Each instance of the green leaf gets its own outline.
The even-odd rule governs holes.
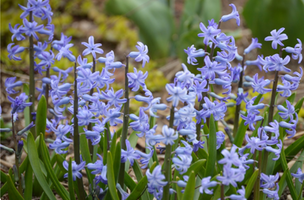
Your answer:
[[[304,101],[304,97],[302,97],[297,103],[295,106],[295,111],[298,115],[299,114],[299,110],[300,111]]]
[[[251,29],[253,37],[257,37],[260,43],[262,43],[263,47],[261,50],[262,53],[267,55],[276,53],[279,51],[271,49],[271,43],[264,40],[265,37],[269,36],[271,31],[274,29],[278,30],[282,27],[285,27],[284,33],[288,35],[288,39],[283,42],[285,46],[294,46],[297,42],[297,38],[303,41],[304,37],[303,33],[304,29],[301,22],[304,21],[304,6],[303,1],[299,0],[249,0],[244,7],[243,14],[247,26]]]
[[[8,183],[4,183],[0,189],[0,198],[5,194],[7,193],[8,189]]]
[[[56,191],[61,198],[64,199],[69,199],[69,195],[67,191],[59,181],[57,178],[50,162],[50,159],[48,150],[44,141],[44,137],[42,133],[40,135],[40,141],[39,150],[41,154],[41,158],[45,166],[45,168],[47,172],[48,177],[50,178],[54,186]]]
[[[195,190],[195,173],[192,171],[190,174],[189,179],[186,186],[183,196],[183,200],[186,200],[193,199]]]
[[[293,199],[296,199],[297,198],[297,194],[295,188],[293,184],[292,177],[291,175],[286,161],[285,152],[283,149],[281,152],[280,158],[283,168],[284,171],[288,171],[287,174],[287,184],[289,188],[290,192],[291,195]]]
[[[1,174],[0,178],[2,183],[6,183],[7,179],[7,175],[1,170],[0,171],[0,176]]]
[[[253,190],[254,186],[259,174],[259,169],[256,169],[255,171],[250,178],[247,184],[245,191],[245,198],[248,199]]]
[[[248,127],[248,125],[245,125],[245,120],[242,120],[237,132],[236,137],[234,139],[234,144],[239,147],[241,147],[245,136],[246,131]],[[255,100],[253,105],[259,104],[257,103],[259,102],[263,95],[264,94],[259,94]],[[247,111],[246,114],[247,116]]]
[[[27,139],[27,144],[28,154],[29,160],[35,175],[40,185],[41,186],[48,197],[48,198],[52,200],[56,200],[56,198],[53,193],[48,184],[41,170],[38,153],[34,139],[32,133],[29,133]]]
[[[63,162],[65,161],[64,157],[61,156],[63,155],[56,154],[56,157],[55,155],[57,164],[59,167],[61,172],[62,171],[64,173],[68,172],[67,171],[63,166]]]
[[[182,195],[183,195],[181,192],[182,188],[178,186],[176,187],[177,199],[177,200],[181,200],[182,199]],[[177,175],[176,177],[176,181],[179,181],[180,179]]]
[[[86,138],[86,135],[85,134],[81,134],[80,137],[80,148],[82,157],[85,162],[86,160],[86,163],[91,163],[92,161],[91,162],[91,157],[89,149],[88,142]],[[89,170],[86,166],[85,169],[87,173],[88,179],[90,184],[93,184],[94,175],[92,174],[91,173],[92,170]]]
[[[38,136],[41,132],[45,137],[46,124],[47,112],[47,107],[46,100],[44,96],[45,95],[42,95],[40,100],[39,101],[37,109],[36,117],[36,121],[35,125],[36,129],[36,133]]]
[[[158,1],[140,0],[107,0],[105,7],[105,11],[111,14],[118,15],[123,15],[135,23],[139,29],[141,41],[146,44],[149,48],[149,55],[152,58],[157,58],[166,57],[168,54],[170,49],[171,39],[173,33],[174,25],[174,19],[172,14],[169,8],[162,3]]]
[[[33,183],[33,170],[30,163],[28,162],[26,171],[25,172],[25,187],[24,196],[25,200],[30,200],[32,199]]]
[[[205,165],[206,160],[204,159],[200,159],[202,160],[199,160],[191,164],[191,165],[187,171],[184,175],[190,176],[190,173],[193,172],[195,173],[195,175],[201,171],[202,171]]]
[[[199,148],[198,152],[197,150],[197,155],[199,159],[206,159],[207,161],[208,157],[208,154],[205,149]]]
[[[7,181],[8,191],[9,199],[18,200],[23,200],[23,198],[18,191],[15,186],[10,176],[7,176]]]
[[[134,160],[133,166],[132,167],[134,171],[137,181],[140,181],[143,177],[142,171],[137,161],[138,160]]]
[[[119,200],[119,199],[116,188],[114,173],[114,168],[112,158],[111,152],[109,150],[107,153],[107,176],[109,191],[111,195],[111,197],[115,200]]]
[[[291,173],[296,173],[296,172],[300,166],[300,169],[303,165],[304,152],[303,150],[302,152],[298,158],[297,159],[293,166],[291,167],[290,172]],[[286,180],[287,175],[287,171],[284,171],[284,172],[281,178],[280,177],[279,186],[279,190],[278,195],[281,196],[287,185]],[[298,180],[296,178],[296,185]]]
[[[132,192],[127,199],[128,200],[136,199],[140,198],[140,197],[146,189],[148,181],[146,176],[144,176],[138,183],[134,189],[133,188]],[[150,171],[154,171],[153,170],[157,164],[158,163],[154,162],[151,167],[150,170]],[[143,199],[149,199],[149,196],[145,195],[147,196],[142,196],[146,198]]]
[[[119,141],[116,146],[116,148],[114,160],[114,166],[117,166],[114,169],[115,182],[117,183],[119,175],[121,160],[121,145],[120,141]]]
[[[209,129],[210,131],[208,141],[208,148],[209,156],[206,165],[205,177],[211,176],[211,177],[215,174],[217,150],[216,149],[216,129],[213,115],[211,115],[209,119]]]
[[[136,161],[135,159],[132,167],[134,171],[136,178],[138,182],[141,181],[144,176],[143,177],[142,170],[139,165],[137,159]],[[143,199],[149,199],[149,196],[147,191],[146,190],[143,194]]]
[[[107,136],[106,131],[105,129],[104,136],[101,138],[103,138],[102,142],[103,141],[102,147],[103,147],[102,151],[103,149],[103,164],[105,165],[107,161],[107,145],[108,147],[107,140]]]
[[[279,188],[278,195],[281,196],[286,186],[284,186],[286,181],[287,173],[289,173],[289,171],[284,171],[284,172],[280,179],[279,184]]]
[[[111,142],[110,149],[110,151],[113,156],[115,155],[116,148],[117,134],[115,131]]]
[[[294,158],[304,147],[303,148],[304,140],[304,135],[298,139],[286,148],[285,151],[286,161],[288,162]],[[275,168],[274,169],[274,173],[281,171],[282,167],[281,162],[276,162]]]
[[[301,182],[300,183],[299,179],[295,179],[295,188],[297,192],[298,197],[300,194],[302,197],[303,190]],[[303,166],[303,161],[295,163],[297,169],[301,168],[300,169],[302,170]],[[300,199],[299,197],[298,199]]]
[[[148,181],[146,176],[144,176],[138,183],[132,192],[127,199],[127,200],[138,199],[146,189]]]
[[[137,185],[127,172],[125,172],[124,177],[124,182],[127,187],[132,191],[134,190],[134,189]]]
[[[73,183],[72,170],[72,159],[70,158],[69,162],[68,177],[68,183],[70,198],[72,200],[76,200],[75,196]]]

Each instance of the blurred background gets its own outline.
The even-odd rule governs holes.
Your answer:
[[[284,42],[285,46],[294,46],[298,38],[304,41],[304,7],[303,0],[49,0],[54,14],[52,23],[55,27],[54,41],[60,39],[61,32],[68,36],[73,36],[71,41],[74,45],[71,49],[76,57],[85,49],[81,42],[87,42],[90,35],[94,36],[96,43],[102,43],[102,48],[106,54],[112,49],[115,53],[116,60],[123,61],[128,52],[135,49],[136,42],[141,41],[148,45],[150,61],[142,71],[149,71],[149,75],[146,81],[148,87],[156,96],[165,97],[164,87],[167,82],[172,80],[177,71],[181,70],[181,63],[186,63],[186,55],[183,50],[194,44],[196,48],[203,48],[203,39],[196,35],[200,33],[199,22],[207,24],[209,19],[214,19],[217,23],[222,16],[231,13],[230,3],[235,4],[241,16],[241,26],[237,26],[234,19],[221,24],[221,28],[224,33],[235,37],[239,55],[250,44],[252,37],[257,37],[262,45],[262,49],[249,54],[246,59],[254,61],[259,53],[266,56],[276,53],[271,47],[271,42],[265,42],[264,38],[270,35],[271,30],[286,27],[284,32],[290,38]],[[28,53],[24,52],[20,54],[22,61],[9,60],[6,48],[8,44],[12,42],[8,24],[21,24],[20,14],[23,12],[17,4],[26,5],[27,0],[1,0],[1,83],[1,93],[0,102],[3,108],[3,119],[11,108],[5,93],[4,82],[7,77],[14,76],[28,83],[29,63]],[[122,71],[116,70],[114,89],[121,88],[124,76]],[[66,58],[53,65],[65,70],[72,65]],[[252,67],[245,75],[252,75],[259,72],[258,67]],[[289,66],[293,71],[298,69],[299,65],[295,60]],[[233,119],[234,108],[228,112],[226,119],[228,121]],[[304,88],[302,83],[297,94],[298,98],[304,95]],[[28,47],[28,40],[17,42],[20,46]],[[188,66],[190,71],[197,73],[196,67],[203,66]],[[265,78],[272,79],[273,73],[263,74]],[[132,104],[134,111],[138,108],[137,104]],[[136,65],[135,63],[131,63],[131,69]],[[303,109],[299,117],[304,115]],[[37,73],[37,79],[42,77]],[[270,96],[265,95],[265,99],[269,98]],[[92,58],[88,57],[89,63]],[[237,62],[231,64],[236,66]]]

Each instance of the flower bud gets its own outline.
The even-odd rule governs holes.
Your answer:
[[[16,151],[17,156],[21,155],[23,147],[24,144],[22,140],[19,140],[18,142],[17,149],[17,153]]]

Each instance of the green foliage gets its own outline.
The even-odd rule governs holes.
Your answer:
[[[105,10],[110,13],[116,15],[123,15],[135,23],[139,29],[140,37],[142,41],[149,46],[149,51],[152,58],[161,58],[170,55],[177,55],[181,58],[185,58],[183,50],[191,44],[196,44],[198,48],[199,46],[197,35],[200,32],[199,27],[199,22],[207,23],[207,20],[212,18],[216,21],[220,20],[221,10],[221,0],[189,0],[185,1],[185,4],[179,27],[175,27],[172,12],[166,4],[160,1],[152,1],[144,0],[146,1],[136,0],[127,1],[121,0],[108,0],[105,7]]]
[[[297,38],[301,39],[303,42],[304,36],[302,33],[304,32],[304,27],[301,22],[304,21],[304,4],[302,0],[249,0],[246,4],[244,8],[243,15],[246,22],[247,26],[251,29],[253,36],[258,38],[259,42],[263,44],[263,48],[261,50],[262,53],[267,54],[272,54],[278,52],[271,48],[270,42],[264,41],[264,38],[270,35],[270,31],[274,29],[280,29],[281,27],[285,27],[285,32],[288,36],[288,40],[284,41],[284,46],[290,46],[294,47],[297,42]]]
[[[170,41],[173,33],[174,27],[174,19],[172,14],[169,8],[162,3],[158,1],[138,0],[112,0],[106,2],[105,10],[111,14],[127,16],[130,19],[136,24],[140,31],[140,37],[143,43],[149,46],[149,55],[153,58],[160,57],[164,57],[169,54],[170,46]]]
[[[9,176],[7,176],[7,182],[8,194],[10,199],[19,200],[23,200],[23,198],[18,191],[15,186],[13,182],[11,177]]]
[[[62,199],[69,199],[69,195],[68,193],[61,183],[60,183],[55,174],[52,166],[50,162],[50,158],[48,150],[44,141],[44,137],[42,133],[40,135],[39,151],[41,154],[41,158],[44,164],[45,168],[47,172],[47,177],[51,179],[53,185],[54,185],[56,192],[60,195]]]
[[[147,176],[144,176],[138,183],[134,189],[133,189],[131,193],[127,199],[128,200],[136,199],[140,198],[140,197],[145,190],[146,188],[147,182],[148,184]],[[150,172],[151,170],[152,172],[157,164],[155,161],[150,168]],[[149,196],[146,195],[146,198],[147,196],[149,200],[150,199]]]
[[[27,139],[27,144],[28,154],[29,160],[36,178],[37,178],[38,181],[40,185],[43,189],[48,198],[52,200],[56,200],[56,198],[54,195],[47,182],[42,169],[40,168],[42,167],[40,161],[38,154],[38,152],[34,139],[33,135],[30,133],[29,132]],[[39,138],[36,139],[39,140]]]
[[[114,169],[112,156],[110,151],[108,151],[107,154],[107,167],[108,165],[107,172],[107,176],[109,191],[111,195],[112,199],[117,200],[119,200],[118,194],[117,193],[115,180],[114,173]]]
[[[69,162],[68,177],[68,183],[69,189],[70,199],[72,200],[76,200],[75,196],[73,183],[72,170],[72,159],[70,158]]]
[[[176,53],[180,59],[181,58],[183,62],[186,62],[187,55],[184,53],[184,49],[185,49],[192,44],[194,44],[196,48],[203,48],[203,40],[200,40],[197,35],[202,31],[199,28],[199,23],[202,22],[207,25],[209,19],[214,19],[216,23],[220,20],[221,12],[221,0],[186,0],[184,6],[182,14],[180,24],[179,23],[178,39],[174,42],[176,42]],[[188,68],[191,72],[198,73],[194,72],[195,68]],[[199,63],[202,59],[198,57],[198,61]]]
[[[86,163],[90,163],[92,162],[89,148],[87,138],[86,140],[86,136],[85,134],[81,134],[80,137],[80,149],[82,157]],[[89,183],[92,184],[93,184],[94,175],[92,174],[91,173],[92,170],[89,170],[87,167],[85,168],[88,176]]]
[[[35,126],[36,128],[36,132],[38,136],[41,132],[42,133],[44,137],[45,135],[46,126],[47,108],[46,100],[44,96],[43,94],[41,98],[39,101],[37,109],[36,120]]]
[[[189,179],[187,183],[187,185],[185,189],[185,191],[183,195],[183,198],[181,199],[185,200],[189,199],[193,199],[194,195],[195,187],[195,173],[192,171],[190,174]]]
[[[259,169],[256,169],[250,178],[247,184],[245,191],[246,192],[245,194],[245,198],[248,199],[250,195],[251,194],[257,179],[259,175]]]
[[[206,166],[205,177],[212,176],[215,174],[216,168],[216,158],[217,154],[216,145],[216,129],[214,120],[213,115],[211,115],[209,120],[209,130],[210,130],[208,142],[208,148],[209,156],[207,160]]]
[[[245,120],[242,120],[237,132],[236,137],[234,139],[234,144],[239,147],[243,146],[242,145],[242,143],[244,139],[246,131],[248,127],[248,125],[245,125]],[[255,100],[253,105],[259,104],[258,103],[262,97],[264,95],[260,94],[259,94]]]

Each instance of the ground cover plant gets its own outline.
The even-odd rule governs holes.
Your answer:
[[[297,71],[291,71],[286,65],[292,60],[302,61],[302,44],[299,38],[293,47],[283,45],[288,38],[281,26],[274,30],[265,39],[277,53],[269,56],[259,55],[256,60],[247,60],[246,56],[254,49],[263,47],[257,38],[252,38],[252,42],[243,52],[239,52],[233,36],[228,36],[220,30],[221,24],[234,19],[239,26],[240,18],[235,6],[231,3],[232,12],[222,16],[218,22],[212,19],[206,24],[202,23],[198,24],[201,31],[197,36],[204,42],[204,49],[197,49],[191,44],[184,51],[187,56],[187,63],[181,65],[183,70],[176,73],[173,83],[168,83],[165,87],[169,96],[166,100],[153,95],[145,83],[149,73],[141,71],[150,60],[147,46],[141,42],[137,42],[136,51],[127,52],[124,62],[115,61],[114,51],[104,52],[100,43],[95,43],[93,35],[89,37],[87,42],[82,42],[85,48],[81,55],[73,55],[71,38],[62,33],[59,40],[54,39],[54,26],[52,22],[52,10],[47,0],[29,0],[26,5],[19,5],[24,12],[20,16],[22,24],[9,25],[12,43],[8,44],[9,59],[20,61],[19,53],[28,53],[30,64],[30,84],[17,81],[15,76],[6,79],[5,86],[11,106],[11,128],[1,128],[0,132],[12,132],[15,148],[11,149],[1,144],[2,149],[15,153],[15,165],[7,173],[1,172],[1,196],[8,193],[10,199],[30,199],[34,196],[44,199],[56,199],[56,195],[63,199],[244,199],[279,199],[285,188],[289,188],[292,199],[303,199],[304,175],[302,171],[304,159],[304,135],[284,150],[284,139],[294,137],[297,132],[298,114],[302,106],[304,97],[295,103],[296,92],[303,75],[303,70],[300,66]],[[125,71],[125,87],[114,91],[112,85],[115,81],[114,71],[123,68]],[[258,73],[251,77],[246,75],[246,71],[255,66],[268,73],[274,72],[273,80],[263,79]],[[223,120],[228,107],[235,107],[235,116],[233,130]],[[22,130],[16,130],[15,126],[19,113],[24,113],[28,121]],[[163,127],[158,127],[157,121],[162,110],[171,110]],[[55,61],[67,60],[74,66],[63,70],[53,65]],[[145,102],[136,113],[130,113],[130,101]],[[146,144],[145,152],[134,149],[139,137],[144,137]],[[42,87],[35,88],[34,70],[46,76],[39,81]],[[47,143],[46,132],[56,134],[56,140]],[[260,95],[250,98],[244,88],[249,88]],[[140,63],[130,72],[130,59]],[[271,97],[269,103],[263,103],[263,96],[269,92]],[[29,40],[29,47],[23,47],[17,43],[23,40]],[[67,157],[69,147],[73,147],[74,159]],[[287,99],[281,104],[277,104],[278,95]],[[85,190],[83,182],[85,177],[89,183],[89,189]],[[296,162],[289,169],[288,162],[295,158]],[[131,167],[136,179],[131,178],[128,172]],[[232,85],[237,85],[237,94],[232,93]],[[221,94],[216,91],[215,85],[222,86]],[[160,162],[158,158],[160,154],[164,154],[164,163]],[[21,163],[22,150],[28,155]],[[197,74],[191,73],[188,68],[197,68]],[[230,65],[234,59],[240,63],[236,66]],[[227,145],[224,139],[228,137],[231,145]],[[139,92],[134,96],[130,96],[130,91]],[[203,58],[204,63],[198,63],[197,58]],[[155,133],[157,128],[162,130],[160,135]],[[219,129],[220,122],[224,126],[224,130]],[[47,113],[52,113],[52,118],[47,118]],[[50,75],[50,70],[54,71],[57,75]],[[241,104],[245,104],[245,110],[241,110]],[[92,58],[93,62],[88,62],[88,57]],[[72,77],[73,82],[69,82],[68,77]],[[55,150],[50,155],[49,149]],[[40,95],[35,99],[37,91]],[[247,129],[253,131],[249,135]]]

